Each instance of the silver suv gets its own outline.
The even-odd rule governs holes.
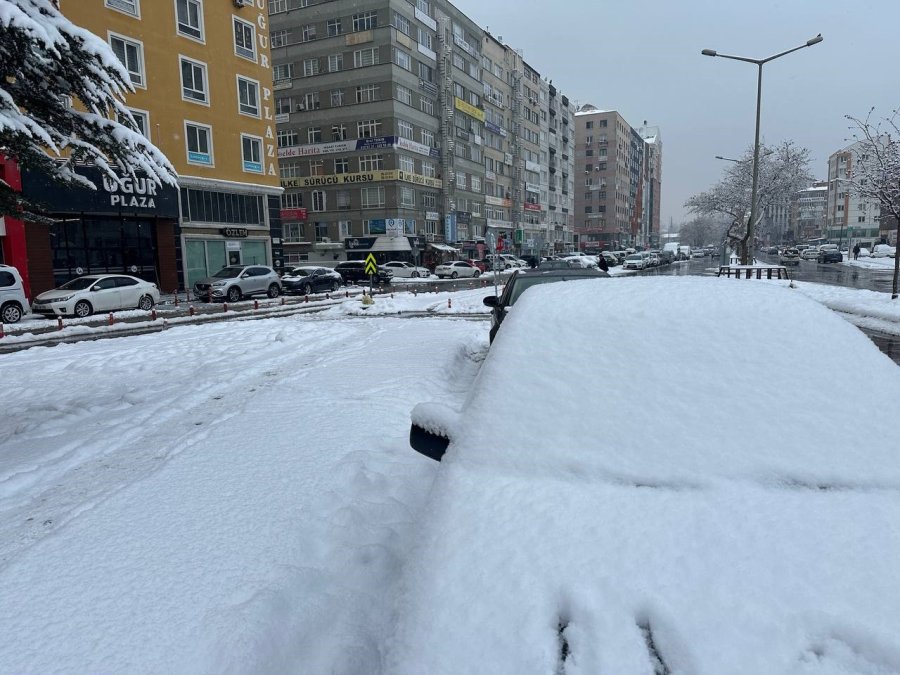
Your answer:
[[[15,267],[0,264],[0,321],[7,323],[16,323],[26,314],[30,313],[30,306],[25,294],[22,279],[18,271]]]
[[[234,303],[245,297],[257,295],[264,295],[270,298],[278,297],[281,292],[281,282],[279,276],[271,267],[260,265],[244,265],[242,266],[229,266],[220,270],[210,277],[199,281],[194,284],[195,295],[198,299],[207,301],[224,300]]]

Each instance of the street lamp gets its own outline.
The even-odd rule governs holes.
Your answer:
[[[762,80],[762,67],[766,63],[803,48],[812,46],[822,41],[824,37],[820,34],[808,40],[805,44],[785,51],[763,59],[755,59],[733,55],[719,54],[716,50],[708,49],[702,49],[701,54],[707,56],[724,58],[752,63],[758,66],[758,79],[755,135],[750,217],[747,234],[747,245],[742,253],[742,264],[751,264],[752,260],[751,251],[753,244],[755,220],[756,219],[759,159],[760,135],[761,94]]]
[[[722,156],[715,156],[716,159],[733,162],[736,163],[740,163],[740,160],[726,157]]]

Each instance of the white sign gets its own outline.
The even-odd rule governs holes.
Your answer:
[[[420,143],[401,137],[396,137],[396,147],[418,153],[427,156],[431,156],[431,147],[427,145]]]
[[[427,26],[432,30],[437,30],[437,24],[435,20],[419,9],[415,7],[414,14],[416,19],[420,21]]]
[[[435,221],[440,220],[440,217],[438,212],[426,211],[425,218],[426,216],[426,220],[430,220]]]
[[[226,241],[226,250],[237,250],[237,251],[241,250],[241,241]]]
[[[348,140],[320,144],[306,145],[279,148],[277,153],[279,158],[301,157],[352,151],[356,149],[357,144],[357,140]]]
[[[526,170],[537,173],[540,173],[541,168],[539,164],[531,161],[526,160],[525,165]]]
[[[386,234],[391,237],[399,237],[403,235],[405,221],[402,219],[395,219],[389,218],[385,220],[386,230]]]

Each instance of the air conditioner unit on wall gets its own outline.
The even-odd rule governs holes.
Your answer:
[[[254,2],[254,0],[233,0],[234,7],[253,6]]]

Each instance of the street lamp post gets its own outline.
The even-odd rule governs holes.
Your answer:
[[[755,59],[739,56],[720,54],[715,50],[705,49],[701,50],[702,55],[742,61],[758,65],[758,78],[756,112],[756,118],[751,197],[750,217],[747,228],[747,244],[742,252],[742,264],[752,264],[751,250],[753,246],[754,231],[757,206],[758,173],[759,165],[760,134],[762,67],[766,63],[798,50],[818,44],[823,38],[820,32],[816,37],[810,39],[803,45],[785,51],[763,59]]]

